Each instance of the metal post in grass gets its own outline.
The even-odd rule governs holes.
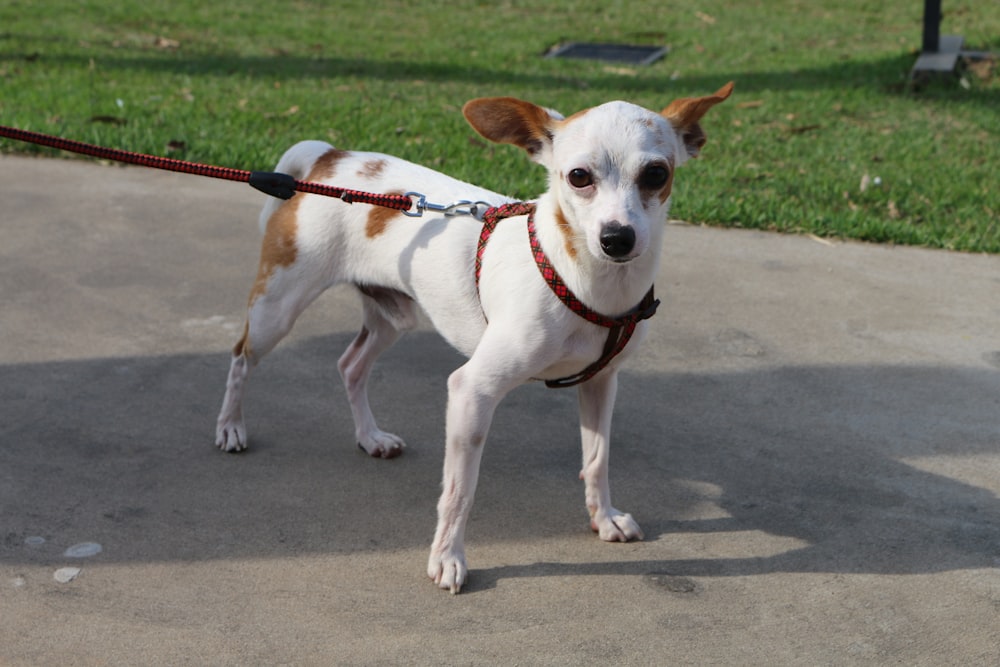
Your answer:
[[[925,0],[924,7],[922,48],[922,53],[935,53],[939,51],[941,11],[941,0]]]
[[[955,73],[958,62],[962,53],[963,39],[960,35],[940,35],[940,25],[942,17],[941,0],[924,0],[924,9],[922,47],[921,52],[911,72],[911,82],[919,82],[931,75],[949,75]]]

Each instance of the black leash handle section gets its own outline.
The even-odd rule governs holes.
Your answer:
[[[344,189],[320,183],[299,181],[289,175],[275,172],[256,172],[204,164],[104,147],[30,131],[0,125],[0,137],[7,138],[98,158],[165,170],[247,183],[266,194],[283,199],[289,199],[298,191],[337,198],[347,203],[363,203],[405,211],[413,209],[413,199],[407,195],[379,194]]]
[[[250,173],[248,183],[252,187],[271,196],[282,199],[290,199],[295,193],[297,184],[295,179],[290,175],[278,172],[264,172],[256,171]]]

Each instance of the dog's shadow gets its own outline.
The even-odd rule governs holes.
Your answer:
[[[0,368],[0,454],[5,482],[0,489],[4,560],[32,562],[79,540],[104,543],[104,561],[176,560],[423,548],[430,542],[440,478],[446,376],[462,359],[430,332],[417,332],[388,352],[373,376],[373,403],[384,427],[406,437],[410,446],[399,460],[374,460],[355,450],[350,417],[335,369],[336,358],[351,337],[343,334],[293,341],[270,356],[256,373],[246,401],[251,450],[245,455],[225,455],[212,447],[212,430],[228,359],[216,354],[12,364]],[[687,536],[759,533],[789,540],[790,548],[771,555],[705,551],[699,558],[615,558],[613,546],[588,563],[521,562],[472,570],[467,591],[485,590],[508,578],[632,574],[682,583],[692,578],[796,572],[913,574],[995,566],[1000,535],[1000,502],[993,491],[998,472],[959,466],[945,477],[940,461],[980,460],[995,467],[1000,428],[994,420],[1000,384],[996,371],[932,367],[778,367],[730,373],[645,373],[631,368],[623,373],[613,433],[611,477],[614,504],[636,515],[649,541],[683,544]],[[591,540],[583,510],[575,390],[516,389],[499,408],[490,436],[470,528],[470,548],[485,552],[490,544],[539,536]],[[54,551],[24,548],[27,536],[44,535]]]
[[[542,576],[631,574],[689,585],[691,578],[813,572],[911,574],[991,567],[1000,565],[1000,503],[994,490],[1000,486],[996,455],[1000,448],[1000,424],[991,418],[1000,395],[1000,378],[995,371],[930,367],[786,367],[737,373],[648,375],[626,372],[620,393],[612,446],[612,496],[618,506],[635,511],[649,539],[680,543],[690,536],[737,536],[716,555],[646,560],[612,559],[581,563],[525,563],[473,571],[469,590],[489,589],[502,579]],[[756,531],[789,545],[778,553],[733,555],[733,544]],[[955,465],[955,476],[930,472],[960,460],[981,462]]]

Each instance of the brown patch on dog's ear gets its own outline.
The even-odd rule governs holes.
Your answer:
[[[368,238],[373,238],[383,233],[387,227],[391,219],[400,215],[398,210],[386,207],[378,206],[372,206],[367,219],[365,233]],[[404,194],[401,192],[386,193],[394,196]]]
[[[534,104],[510,97],[477,98],[465,104],[463,114],[472,127],[485,138],[498,143],[507,143],[515,145],[525,150],[532,156],[536,156],[553,138],[552,130],[555,119],[547,110]]]
[[[727,99],[733,91],[734,83],[730,81],[712,95],[694,98],[684,98],[676,100],[664,109],[661,113],[674,127],[682,139],[690,157],[697,157],[701,149],[706,142],[706,136],[699,124],[700,120],[709,109]]]

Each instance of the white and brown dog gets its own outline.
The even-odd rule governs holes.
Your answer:
[[[375,359],[415,323],[415,305],[422,307],[442,336],[470,359],[449,376],[443,487],[427,573],[439,587],[458,593],[467,576],[464,534],[476,487],[482,451],[496,406],[511,389],[532,379],[548,380],[554,386],[578,384],[586,503],[593,529],[607,542],[643,538],[632,516],[611,506],[608,478],[609,435],[619,366],[642,337],[653,308],[651,285],[657,274],[675,167],[698,154],[706,139],[699,123],[704,113],[731,94],[732,82],[710,96],[675,100],[659,114],[625,102],[612,102],[566,117],[514,98],[473,99],[462,111],[473,128],[488,140],[519,146],[549,171],[549,189],[531,206],[512,205],[510,199],[388,155],[342,151],[322,142],[300,142],[283,155],[276,169],[295,177],[363,191],[400,194],[418,188],[430,201],[477,200],[491,205],[486,227],[436,214],[413,219],[389,208],[346,204],[335,199],[299,193],[287,201],[268,200],[260,216],[264,236],[258,275],[250,294],[245,331],[234,350],[215,441],[223,451],[241,451],[248,446],[241,405],[248,372],[287,334],[302,311],[327,288],[340,283],[354,284],[361,296],[364,316],[362,329],[338,361],[360,446],[373,457],[394,457],[403,451],[403,439],[379,429],[369,407],[367,384]]]

